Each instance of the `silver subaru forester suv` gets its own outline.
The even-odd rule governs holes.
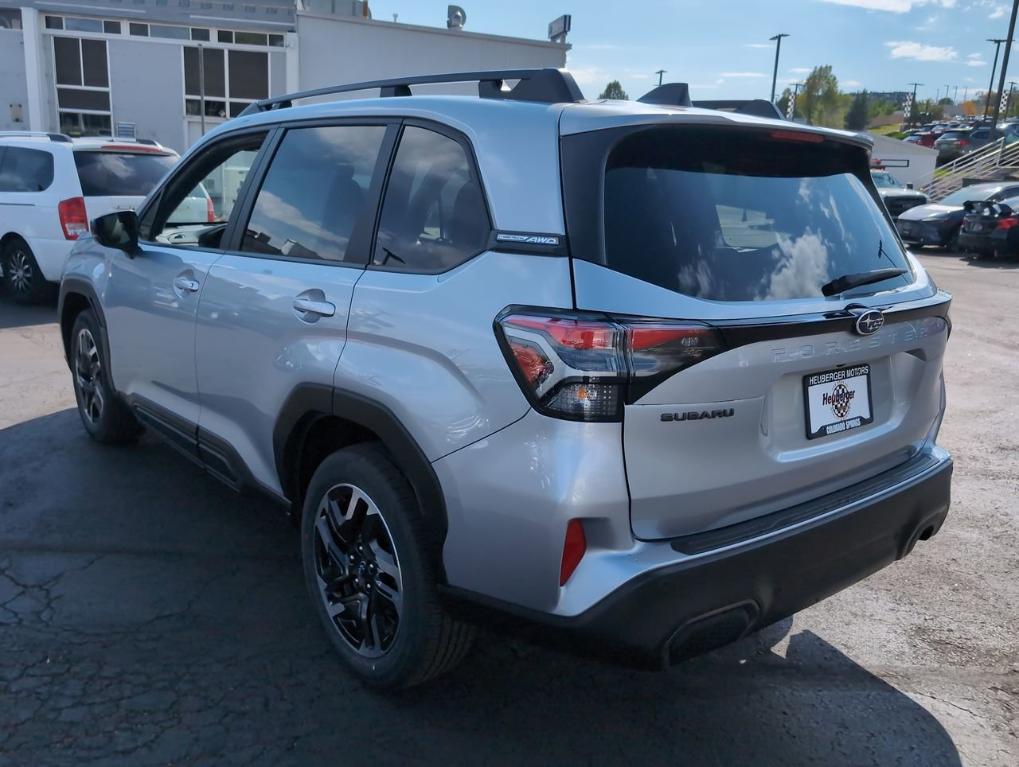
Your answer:
[[[683,84],[662,85],[638,101],[585,101],[569,73],[552,69],[447,74],[326,88],[258,102],[196,144],[135,213],[118,212],[96,219],[66,266],[58,311],[83,427],[100,443],[131,441],[145,427],[234,489],[266,492],[299,520],[303,565],[312,601],[333,644],[353,673],[380,687],[409,686],[448,670],[467,653],[479,621],[642,666],[663,666],[734,640],[816,602],[902,557],[939,530],[948,512],[952,461],[935,443],[945,406],[942,361],[950,329],[948,296],[904,249],[871,181],[866,137],[783,122],[766,102],[691,102]],[[416,85],[478,81],[478,96],[412,95]],[[320,97],[378,87],[379,97],[323,102]],[[198,189],[211,201],[196,214],[188,203]]]

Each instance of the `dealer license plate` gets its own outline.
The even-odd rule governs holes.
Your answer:
[[[861,364],[819,372],[804,376],[803,381],[806,409],[806,433],[808,440],[843,433],[873,422],[870,382],[870,364]]]

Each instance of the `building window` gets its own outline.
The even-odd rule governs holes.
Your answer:
[[[55,29],[59,30],[64,29],[63,18],[58,16],[45,16],[45,27],[48,29]]]
[[[191,28],[191,39],[197,41],[210,41],[210,30],[202,28]]]
[[[18,30],[22,29],[21,9],[0,9],[0,29],[5,29]]]
[[[186,27],[182,27],[165,25],[150,25],[148,34],[152,37],[187,40],[190,36],[190,29]]]
[[[183,48],[185,83],[185,113],[189,116],[198,116],[202,114],[203,83],[205,103],[204,113],[206,117],[235,117],[253,101],[266,98],[269,94],[268,54],[259,52],[187,47]]]
[[[108,20],[103,22],[103,31],[108,34],[112,34],[121,35],[121,21],[110,21]]]
[[[148,24],[140,23],[129,23],[129,34],[135,36],[149,36],[149,28]]]
[[[234,39],[233,32],[228,30],[219,30],[217,34],[218,42],[225,43],[233,43]]]
[[[84,18],[76,18],[68,17],[64,19],[64,29],[68,31],[93,32],[97,33],[102,32],[102,21],[98,19]]]
[[[57,104],[61,130],[71,135],[110,135],[111,111],[108,64],[106,42],[101,40],[61,37],[53,37]]]

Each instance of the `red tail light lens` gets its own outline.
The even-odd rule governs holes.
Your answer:
[[[633,402],[667,377],[722,350],[721,339],[713,328],[697,323],[585,316],[563,312],[510,313],[497,321],[498,335],[524,392],[535,407],[545,414],[573,420],[598,421],[621,420],[623,403]]]
[[[1013,216],[1011,217],[1007,217],[1002,219],[997,222],[996,228],[999,229],[1007,230],[1019,225],[1019,217]]]
[[[207,212],[207,222],[211,223],[215,223],[217,220],[216,213],[213,201],[210,196],[206,198]]]
[[[571,519],[567,526],[561,563],[560,578],[560,586],[564,586],[577,568],[586,552],[586,538],[582,524],[579,519]]]
[[[60,223],[65,239],[70,240],[75,240],[89,232],[85,202],[83,197],[75,197],[58,202],[58,214]]]

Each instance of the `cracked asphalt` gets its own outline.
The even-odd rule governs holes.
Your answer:
[[[636,764],[1019,765],[1019,436],[1018,264],[978,265],[936,250],[921,257],[941,286],[955,293],[954,329],[947,360],[949,408],[940,440],[956,457],[953,509],[942,532],[900,563],[745,642],[660,674],[627,671],[486,634],[462,668],[431,686],[391,697],[370,692],[342,674],[305,598],[296,551],[297,536],[276,505],[235,495],[148,436],[133,448],[104,448],[90,443],[78,422],[51,306],[27,309],[0,302],[0,765],[125,765]]]

